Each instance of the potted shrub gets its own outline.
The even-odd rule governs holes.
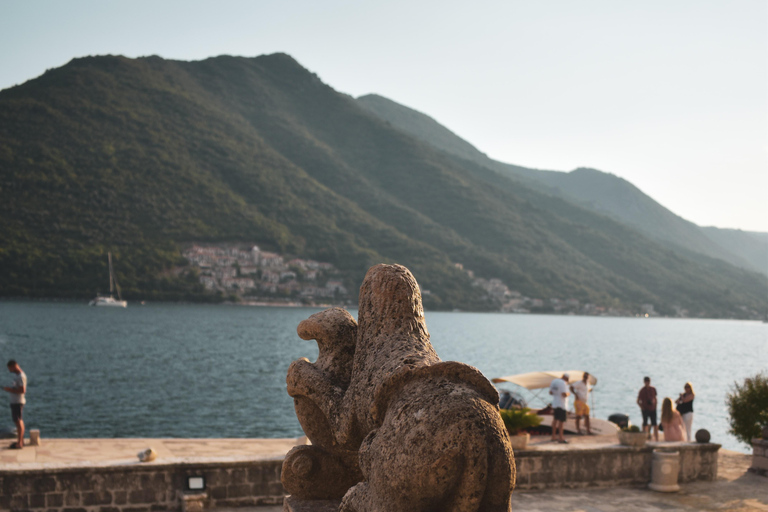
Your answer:
[[[520,408],[518,409],[500,409],[502,419],[509,434],[511,443],[513,449],[525,449],[530,438],[530,434],[523,430],[539,426],[542,422],[542,418],[531,412],[531,408]]]
[[[648,434],[642,431],[638,426],[633,425],[631,426],[623,427],[618,433],[618,437],[620,444],[627,446],[640,447],[645,446],[647,440]]]

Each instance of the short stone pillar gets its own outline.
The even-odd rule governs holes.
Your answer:
[[[768,439],[756,438],[752,440],[753,451],[752,462],[749,471],[764,476],[768,476]]]
[[[678,477],[680,467],[679,452],[666,452],[654,450],[653,455],[651,473],[651,481],[649,485],[649,489],[659,492],[675,492],[679,490]]]
[[[30,437],[30,446],[40,446],[41,444],[40,433],[39,429],[32,429],[29,431]]]

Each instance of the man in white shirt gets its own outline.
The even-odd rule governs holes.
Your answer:
[[[574,394],[575,399],[574,403],[576,418],[576,428],[579,434],[582,434],[580,426],[580,420],[583,416],[587,435],[593,435],[590,426],[590,410],[588,404],[588,396],[591,389],[588,382],[590,373],[584,372],[582,380],[571,385],[571,390]]]
[[[17,442],[13,443],[9,448],[16,449],[21,449],[24,444],[24,424],[22,411],[26,401],[25,397],[27,382],[27,377],[15,360],[10,360],[7,364],[8,371],[13,374],[11,386],[1,388],[10,394],[10,406],[13,420],[17,429]]]
[[[569,379],[569,374],[564,373],[560,379],[554,379],[550,385],[549,394],[553,396],[552,403],[553,410],[552,433],[552,441],[557,441],[561,443],[569,443],[564,438],[564,426],[566,419],[568,390],[567,383]],[[559,435],[557,439],[555,438],[559,431]]]

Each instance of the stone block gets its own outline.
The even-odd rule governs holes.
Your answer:
[[[259,465],[248,468],[247,473],[247,481],[256,484],[262,484],[267,483],[271,481],[275,481],[274,472],[272,468],[268,468],[262,465]]]
[[[210,487],[209,490],[210,497],[215,500],[223,500],[227,498],[227,487],[223,485],[214,487]]]
[[[108,491],[91,491],[82,493],[81,498],[83,506],[106,505],[112,504],[113,499],[112,494]]]
[[[133,504],[146,503],[151,503],[155,501],[156,492],[150,489],[139,489],[129,491],[128,499],[129,503]]]
[[[252,495],[252,484],[236,484],[227,486],[227,498],[238,498],[250,496]]]
[[[40,493],[47,493],[52,492],[56,490],[56,479],[52,477],[45,476],[43,477],[33,479],[32,488],[33,492]]]
[[[179,493],[179,499],[181,503],[181,508],[182,512],[202,512],[209,507],[209,501],[208,494],[204,492],[200,493]]]
[[[94,491],[93,470],[87,472],[67,473],[59,475],[58,479],[59,483],[59,488],[63,490],[74,491]]]
[[[99,512],[120,512],[120,509],[117,507],[109,506],[111,507],[101,507],[99,508]]]
[[[247,482],[247,468],[233,468],[229,473],[229,484],[242,484]]]
[[[29,508],[46,508],[46,498],[45,494],[31,494],[29,497]]]
[[[64,512],[87,512],[86,509],[82,508],[65,508],[61,511]]]
[[[73,507],[81,505],[80,493],[72,491],[65,492],[64,505],[69,507]]]
[[[768,470],[768,457],[759,457],[753,455],[752,462],[750,468],[758,470]]]
[[[123,507],[122,512],[151,512],[151,510],[149,506],[141,506],[139,507],[130,507],[124,508]]]
[[[64,504],[64,493],[50,493],[46,495],[46,507],[62,507]]]
[[[217,469],[202,472],[206,479],[206,483],[209,487],[218,486],[225,486],[230,483],[229,476],[225,469]],[[198,471],[192,471],[186,474],[190,475],[196,475],[201,473]]]
[[[28,494],[31,490],[31,480],[27,479],[20,475],[12,475],[4,478],[2,493],[3,495]]]
[[[154,473],[142,474],[140,477],[140,488],[146,490],[159,491],[163,491],[168,488],[168,483],[165,478],[165,473],[161,472],[152,472]]]
[[[113,503],[116,505],[123,505],[127,503],[128,494],[126,490],[116,490],[112,492],[113,496]]]

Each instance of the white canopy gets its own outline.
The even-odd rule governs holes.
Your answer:
[[[532,372],[496,378],[492,379],[493,383],[509,382],[525,388],[529,390],[548,388],[553,380],[560,377],[565,373],[569,373],[569,385],[582,380],[584,372],[576,370],[568,370],[566,371],[550,371]],[[589,384],[593,386],[597,383],[596,377],[590,374],[589,379]]]

